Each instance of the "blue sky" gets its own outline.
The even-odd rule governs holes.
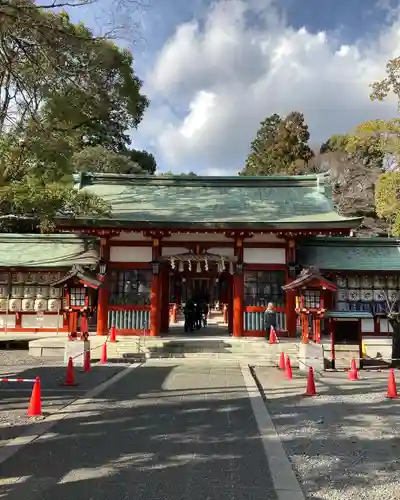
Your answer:
[[[398,12],[395,7],[398,1],[383,0],[223,0],[212,2],[206,0],[148,0],[150,4],[132,15],[141,27],[130,35],[139,76],[144,80],[146,93],[151,98],[151,105],[139,130],[131,133],[135,147],[147,148],[155,154],[161,170],[190,171],[209,174],[234,173],[244,164],[250,142],[256,132],[260,120],[274,112],[284,114],[296,109],[304,112],[312,134],[312,142],[316,145],[334,133],[345,132],[366,119],[391,116],[396,113],[394,102],[377,105],[370,103],[368,85],[384,74],[385,62],[400,48]],[[105,29],[113,0],[99,0],[100,4],[74,9],[71,13],[74,21],[81,20],[97,29]]]

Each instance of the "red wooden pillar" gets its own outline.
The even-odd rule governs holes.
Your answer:
[[[243,330],[244,302],[244,277],[243,272],[239,274],[236,271],[233,278],[233,291],[234,295],[233,300],[233,337],[239,337],[243,336]],[[236,238],[236,255],[238,263],[243,263],[243,238]]]
[[[296,337],[297,333],[296,323],[297,321],[297,317],[295,309],[296,309],[296,291],[286,291],[286,304],[285,308],[286,320],[286,328],[288,332],[288,337]],[[290,279],[289,278],[289,282],[294,280]]]
[[[98,291],[97,318],[97,335],[103,335],[103,336],[108,334],[108,312],[109,290],[109,282],[106,268],[106,273],[103,278],[103,282],[101,286]],[[102,238],[100,242],[101,248],[101,258],[104,263],[108,265],[110,254],[110,249],[108,239]]]
[[[159,270],[155,273],[153,268],[152,284],[151,289],[151,298],[150,321],[150,336],[158,336],[160,332],[161,314],[161,276]],[[152,258],[154,262],[160,260],[160,240],[154,237],[153,241]]]
[[[296,306],[296,291],[287,291],[286,294],[286,304],[285,308],[286,322],[286,328],[288,332],[288,337],[297,337],[297,330],[296,325],[297,321]],[[295,240],[291,239],[287,241],[286,254],[286,264],[293,263],[296,261],[296,253]],[[289,277],[287,274],[287,284],[294,281],[295,277]]]
[[[169,303],[169,269],[167,265],[162,267],[161,276],[161,325],[160,323],[161,332],[167,333],[169,328],[169,316],[170,312]]]
[[[308,317],[308,313],[304,312],[301,312],[301,316],[302,334],[302,338],[301,342],[304,344],[305,343],[309,343],[309,330]]]

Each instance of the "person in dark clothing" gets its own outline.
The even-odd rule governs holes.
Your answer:
[[[203,325],[205,327],[207,327],[207,320],[209,312],[209,307],[207,303],[204,303],[203,306],[203,315],[202,313]]]
[[[273,303],[268,303],[267,308],[265,311],[264,316],[264,327],[266,338],[266,340],[269,340],[270,333],[271,327],[275,327],[273,328],[276,329],[276,312]]]
[[[198,301],[195,306],[195,327],[197,330],[201,329],[202,325],[202,304]]]
[[[184,319],[185,317],[184,330],[186,332],[192,332],[194,331],[195,323],[195,305],[190,299],[186,304],[184,308]]]

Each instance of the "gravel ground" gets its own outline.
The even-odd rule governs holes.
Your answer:
[[[255,373],[264,390],[267,406],[287,454],[292,462],[296,474],[308,499],[319,500],[400,500],[400,400],[386,400],[388,371],[376,372],[361,371],[359,381],[348,382],[346,373],[326,372],[316,377],[317,397],[306,398],[302,397],[306,387],[306,377],[294,373],[294,380],[286,380],[284,374],[273,368],[255,367]],[[400,371],[396,370],[396,377],[400,384]]]
[[[69,404],[123,369],[125,365],[120,364],[112,366],[93,366],[91,372],[83,374],[81,368],[75,369],[76,387],[63,387],[62,383],[65,377],[66,369],[60,358],[38,358],[29,356],[28,351],[20,350],[6,350],[0,352],[0,378],[7,377],[15,377],[32,379],[39,375],[41,382],[43,417],[28,418],[26,415],[29,401],[32,390],[32,383],[0,383],[0,446],[24,432],[27,426],[42,419]]]

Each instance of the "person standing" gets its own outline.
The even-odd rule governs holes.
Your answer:
[[[203,323],[203,327],[207,327],[208,322],[209,306],[206,301],[203,305],[202,317]]]
[[[275,330],[276,328],[276,311],[273,303],[272,302],[268,303],[268,304],[264,314],[264,327],[266,339],[268,342],[269,338],[271,329],[272,326]]]

